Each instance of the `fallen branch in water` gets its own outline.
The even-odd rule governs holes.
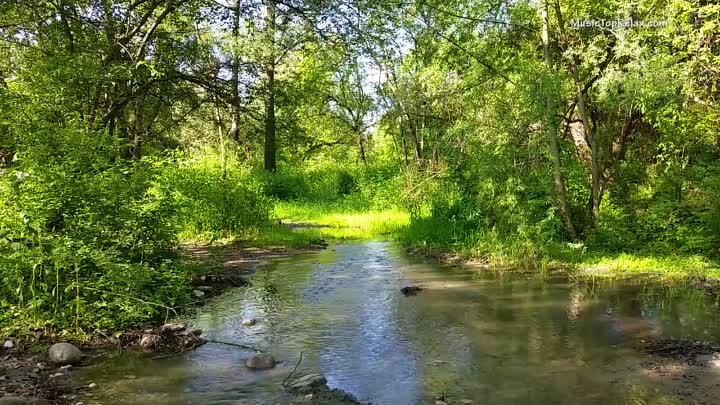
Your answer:
[[[286,383],[289,378],[294,374],[301,363],[302,361],[303,356],[303,352],[301,350],[299,359],[296,365],[292,371],[283,381],[281,385],[284,387],[286,387]]]
[[[221,341],[212,339],[208,339],[207,342],[220,344],[237,347],[254,351],[259,353],[263,351],[261,351],[251,346],[240,344],[228,342]]]

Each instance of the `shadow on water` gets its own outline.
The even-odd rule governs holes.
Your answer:
[[[713,368],[692,366],[650,356],[635,349],[637,341],[665,336],[715,342],[720,335],[720,316],[715,305],[694,292],[628,284],[574,285],[561,279],[547,280],[509,273],[475,274],[406,257],[398,247],[386,241],[339,244],[326,251],[275,260],[258,270],[249,287],[231,291],[208,302],[191,322],[211,339],[245,344],[272,354],[282,362],[274,371],[251,372],[242,365],[249,351],[211,343],[187,355],[155,361],[132,353],[84,371],[87,382],[99,383],[102,403],[137,405],[154,404],[287,404],[294,401],[283,393],[279,385],[304,352],[301,370],[323,373],[331,385],[377,405],[410,405],[432,403],[438,395],[460,404],[464,400],[479,404],[650,404],[713,403],[720,395],[720,373]],[[401,287],[412,284],[424,286],[417,296],[406,297],[398,292]],[[257,318],[258,324],[250,328],[240,325],[245,318]]]

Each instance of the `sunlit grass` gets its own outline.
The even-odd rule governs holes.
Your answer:
[[[637,251],[613,252],[580,243],[568,243],[558,242],[538,243],[525,238],[503,238],[492,232],[483,232],[468,230],[450,223],[444,223],[430,219],[424,220],[417,220],[399,235],[402,242],[419,253],[430,256],[459,258],[469,261],[481,262],[493,267],[514,268],[529,270],[546,271],[550,269],[564,269],[576,278],[608,279],[649,278],[670,283],[685,281],[694,277],[713,279],[720,281],[720,263],[701,255],[662,253],[655,251]]]
[[[667,256],[631,254],[627,253],[619,253],[615,254],[590,254],[586,257],[580,257],[576,265],[580,273],[595,278],[626,278],[644,275],[659,277],[668,281],[678,281],[698,276],[716,279],[720,279],[720,268],[717,264],[699,255],[671,255]]]
[[[392,209],[369,211],[353,208],[351,204],[343,203],[324,204],[301,202],[277,202],[274,212],[274,219],[281,222],[263,227],[251,228],[241,232],[227,232],[181,233],[178,238],[185,244],[223,244],[240,242],[247,246],[260,247],[283,247],[300,249],[319,244],[324,240],[336,239],[345,240],[389,237],[408,226],[410,222],[409,214],[400,210]]]
[[[278,202],[275,207],[274,214],[282,223],[291,227],[296,227],[295,232],[314,232],[322,238],[345,239],[360,239],[392,234],[409,225],[410,217],[408,213],[397,209],[390,209],[370,211],[355,208],[348,204],[337,203],[331,204],[324,204],[301,202]]]

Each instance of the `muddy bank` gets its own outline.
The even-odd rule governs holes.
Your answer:
[[[91,351],[86,351],[86,355],[81,363],[76,366],[60,366],[53,365],[48,356],[46,346],[27,346],[19,345],[11,349],[0,349],[0,404],[8,404],[27,405],[56,404],[63,405],[76,403],[77,399],[88,395],[92,391],[92,387],[79,386],[72,378],[73,368],[80,367],[92,363],[99,354]]]
[[[204,299],[218,295],[229,288],[240,287],[247,285],[249,276],[253,274],[258,266],[274,258],[291,256],[325,249],[328,245],[321,240],[316,244],[312,245],[305,249],[293,249],[281,246],[259,247],[253,247],[240,242],[218,245],[196,244],[185,244],[183,249],[191,266],[204,270],[194,275],[190,282],[193,288],[193,292],[198,299],[195,303],[201,303]]]

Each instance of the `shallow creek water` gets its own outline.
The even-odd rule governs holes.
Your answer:
[[[151,405],[288,404],[294,401],[280,390],[281,383],[303,353],[300,371],[323,373],[331,386],[378,405],[432,404],[442,395],[451,403],[466,400],[485,405],[702,404],[720,404],[720,372],[711,367],[693,369],[685,364],[668,362],[635,350],[635,343],[650,337],[679,337],[715,342],[720,336],[720,317],[716,306],[698,294],[642,286],[617,284],[600,286],[574,285],[564,281],[506,272],[475,273],[407,257],[398,246],[384,240],[337,244],[325,251],[274,260],[258,269],[250,287],[232,290],[211,300],[188,322],[202,329],[206,338],[249,345],[275,356],[282,363],[272,371],[250,371],[243,366],[243,359],[253,352],[211,342],[193,352],[160,360],[127,353],[82,371],[84,381],[98,383],[98,401],[108,405]],[[416,296],[405,297],[398,291],[404,285],[420,285],[425,289]],[[242,327],[241,320],[254,317],[259,321],[253,328]]]

